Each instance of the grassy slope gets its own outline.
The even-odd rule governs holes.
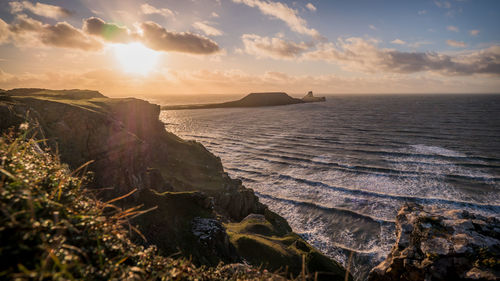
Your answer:
[[[260,272],[245,266],[226,265],[215,268],[196,267],[187,260],[167,258],[157,255],[155,248],[145,249],[132,243],[128,238],[128,232],[124,227],[129,217],[138,214],[137,210],[122,210],[94,199],[84,188],[82,178],[72,176],[65,165],[61,164],[56,157],[40,150],[35,141],[6,136],[0,139],[0,279],[11,280],[46,279],[69,280],[75,279],[96,280],[123,280],[127,278],[131,280],[223,280],[238,278],[259,280],[279,277],[266,272]]]
[[[260,264],[271,270],[277,270],[284,271],[296,276],[300,273],[306,275],[312,273],[317,272],[316,280],[344,280],[345,276],[345,271],[335,262],[331,260],[309,245],[298,235],[292,232],[288,232],[281,230],[266,220],[264,216],[252,215],[238,223],[230,223],[226,224],[227,230],[231,241],[241,255],[245,257],[252,264],[256,265]],[[287,264],[287,268],[283,268],[283,264]]]

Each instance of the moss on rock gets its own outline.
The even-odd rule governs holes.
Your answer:
[[[316,250],[306,242],[298,235],[290,231],[285,231],[269,222],[264,215],[251,214],[239,223],[230,223],[226,224],[227,229],[231,242],[236,248],[239,254],[249,263],[256,266],[261,266],[269,270],[282,272],[291,277],[295,277],[306,274],[311,279],[317,278],[317,280],[344,280],[346,272],[342,266],[322,254]]]

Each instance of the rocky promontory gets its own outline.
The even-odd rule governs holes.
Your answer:
[[[312,102],[323,101],[327,100],[323,97],[318,98],[313,96],[311,91],[304,98],[300,99],[294,98],[283,92],[264,92],[262,93],[251,93],[239,100],[226,102],[222,103],[206,104],[184,105],[163,106],[162,109],[169,110],[196,109],[225,108],[252,107],[275,106],[288,105]]]
[[[422,206],[414,204],[408,204],[399,211],[396,222],[397,232],[397,240],[386,260],[370,271],[368,281],[388,281],[405,280],[409,281],[424,280],[500,280],[500,221],[493,217],[487,217],[462,210],[447,210]]]
[[[310,91],[301,99],[305,102],[324,102],[326,101],[326,97],[316,97],[314,96],[312,91]]]
[[[110,200],[131,193],[127,198],[115,202],[119,207],[126,209],[141,205],[150,211],[130,220],[144,237],[133,237],[135,242],[147,245],[156,245],[162,254],[168,256],[174,254],[192,259],[195,264],[213,266],[221,262],[231,263],[245,261],[253,265],[279,271],[288,276],[296,276],[305,271],[313,276],[317,271],[320,279],[344,280],[345,271],[341,265],[321,254],[292,231],[286,220],[270,210],[260,202],[252,190],[247,188],[238,180],[231,179],[224,170],[219,158],[212,154],[199,143],[182,139],[166,131],[163,123],[159,120],[160,106],[132,98],[116,99],[108,98],[96,91],[29,89],[14,89],[0,93],[0,132],[4,133],[25,123],[31,128],[31,134],[40,140],[40,144],[58,153],[61,161],[68,164],[71,169],[76,169],[85,163],[89,163],[85,168],[93,173],[93,180],[89,183],[97,197],[103,200]],[[256,255],[252,249],[266,249],[266,255]],[[258,232],[259,224],[268,227],[270,232]],[[258,216],[259,220],[248,220],[249,216]]]

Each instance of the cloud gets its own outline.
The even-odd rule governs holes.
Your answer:
[[[306,6],[306,8],[310,10],[311,11],[315,12],[317,9],[312,3],[307,3]]]
[[[372,30],[377,30],[377,28],[373,25],[369,25],[369,28]]]
[[[195,54],[212,54],[220,51],[219,45],[213,41],[205,37],[195,34],[187,32],[178,33],[169,31],[154,22],[145,22],[140,24],[140,29],[142,30],[141,41],[149,48],[160,51],[171,51]]]
[[[226,93],[237,93],[244,94],[255,91],[284,91],[294,94],[299,93],[303,94],[310,90],[321,93],[404,93],[427,92],[435,93],[440,92],[496,92],[500,85],[499,79],[488,77],[438,77],[434,75],[419,74],[410,76],[397,74],[384,74],[365,76],[344,76],[332,74],[314,75],[292,75],[285,73],[272,71],[259,74],[251,74],[237,69],[217,70],[202,69],[193,70],[164,70],[156,71],[145,77],[138,77],[107,69],[99,69],[63,71],[52,71],[48,68],[46,72],[13,74],[5,72],[0,69],[0,88],[31,87],[59,89],[72,88],[95,89],[108,96],[141,95],[149,96],[157,90],[162,88],[162,94],[190,94],[211,93],[215,94]]]
[[[194,54],[212,54],[220,51],[219,46],[213,41],[203,36],[187,32],[185,33],[172,32],[153,22],[146,22],[136,25],[140,30],[133,32],[126,27],[120,26],[113,23],[107,23],[103,20],[96,17],[92,17],[84,20],[82,29],[78,29],[65,22],[59,22],[54,25],[46,24],[22,14],[16,16],[15,20],[10,25],[0,19],[0,43],[11,41],[18,45],[33,47],[48,46],[78,49],[88,51],[95,51],[104,48],[104,42],[120,43],[135,42],[140,42],[152,49],[160,51],[167,51],[180,52]]]
[[[199,21],[192,24],[192,25],[195,29],[203,31],[206,35],[211,36],[219,36],[223,34],[223,32],[216,28],[210,25],[210,22],[205,22],[207,21],[201,22]]]
[[[462,42],[464,41],[447,40],[446,41],[447,45],[454,47],[466,47],[466,43]]]
[[[119,26],[115,24],[111,23],[107,23],[103,20],[96,17],[92,17],[84,20],[83,29],[88,34],[100,37],[105,40],[116,43],[124,43],[129,42],[132,40],[130,32],[126,27]]]
[[[423,45],[429,45],[433,44],[432,42],[428,41],[416,41],[418,42],[408,43],[407,45],[412,48],[418,48]]]
[[[288,25],[292,31],[302,34],[308,35],[318,39],[322,38],[322,37],[317,30],[308,27],[306,21],[298,15],[298,11],[289,7],[285,4],[278,2],[267,1],[259,0],[233,0],[233,2],[238,3],[242,3],[250,7],[257,7],[263,14],[268,15],[274,18],[280,19]]]
[[[470,32],[469,32],[471,36],[477,36],[480,32],[480,30],[470,30]]]
[[[194,54],[211,54],[220,51],[219,46],[213,41],[203,36],[187,32],[181,33],[168,31],[158,24],[150,21],[138,24],[139,31],[134,32],[125,27],[120,26],[113,23],[106,23],[103,19],[92,17],[84,21],[83,30],[87,33],[113,43],[125,43],[134,41],[143,43],[145,46],[158,51],[167,51],[180,52]],[[214,28],[214,30],[206,30],[209,32],[214,32],[219,31]]]
[[[8,27],[11,39],[17,44],[31,46],[36,46],[41,45],[58,47],[79,49],[89,51],[94,50],[98,50],[102,48],[102,44],[98,41],[86,35],[85,33],[66,22],[59,22],[54,25],[46,24],[31,18],[25,15],[17,15],[13,23],[9,24]]]
[[[289,41],[284,40],[280,38],[273,37],[273,38],[266,37],[262,37],[258,35],[254,34],[243,34],[242,39],[244,46],[244,51],[248,54],[254,55],[260,58],[265,57],[277,59],[291,59],[295,58],[308,49],[310,47],[305,43],[297,43]]]
[[[0,44],[4,44],[4,43],[8,42],[10,35],[9,25],[4,21],[0,18]]]
[[[162,16],[166,18],[171,18],[175,17],[175,16],[174,12],[169,9],[165,8],[160,8],[160,9],[146,3],[141,5],[141,12],[146,15],[157,14]]]
[[[459,32],[459,28],[455,26],[449,25],[448,27],[447,25],[447,30],[455,32]]]
[[[15,2],[9,2],[10,7],[13,14],[19,13],[25,10],[29,11],[34,14],[45,17],[54,19],[58,19],[68,17],[72,14],[70,11],[58,6],[40,3],[34,4],[28,1],[19,1]]]
[[[336,45],[332,43],[326,43],[318,45],[316,49],[302,54],[302,59],[326,61],[332,63],[341,64],[347,69],[372,73],[383,72],[401,73],[405,74],[429,71],[451,76],[481,74],[500,75],[500,46],[495,46],[482,50],[453,56],[430,52],[403,52],[391,49],[381,49],[376,46],[374,41],[367,40],[360,38],[349,38],[344,40],[341,39]]]
[[[210,17],[215,18],[219,18],[219,16],[216,12],[212,12],[210,16]]]
[[[436,1],[438,0],[434,1],[435,5],[440,8],[444,8],[449,9],[451,8],[451,3],[447,1]]]
[[[396,39],[390,42],[393,44],[404,45],[406,44],[406,42],[400,39]]]
[[[420,10],[416,13],[419,15],[423,15],[427,14],[427,10]]]

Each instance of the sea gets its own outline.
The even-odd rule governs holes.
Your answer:
[[[399,209],[407,202],[450,209],[460,209],[500,218],[500,94],[402,95],[327,95],[327,102],[270,107],[161,111],[161,118],[167,129],[185,139],[196,140],[221,159],[224,167],[231,177],[241,179],[246,187],[252,188],[263,203],[288,220],[293,230],[324,253],[346,266],[351,255],[350,269],[356,280],[364,280],[371,268],[385,259],[396,239],[395,218]],[[153,101],[160,104],[200,103],[235,100],[243,96],[199,96],[156,97]]]

